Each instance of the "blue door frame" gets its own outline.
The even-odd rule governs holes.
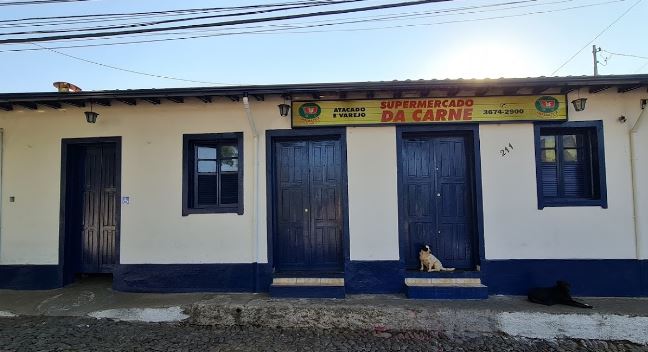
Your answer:
[[[317,129],[306,129],[270,130],[266,131],[266,186],[267,208],[267,220],[268,262],[273,269],[275,268],[275,246],[277,229],[276,208],[275,210],[277,200],[276,187],[275,142],[288,140],[297,141],[306,141],[327,139],[334,139],[338,140],[340,144],[341,162],[341,197],[342,219],[342,237],[343,271],[347,267],[350,259],[349,238],[348,201],[348,195],[346,137],[346,128],[319,128]]]
[[[483,225],[483,213],[482,190],[479,133],[479,126],[475,124],[445,124],[443,125],[409,126],[397,126],[397,163],[399,223],[399,250],[401,267],[406,267],[407,250],[406,246],[408,233],[405,225],[406,221],[406,207],[403,194],[405,194],[403,168],[403,142],[406,137],[411,135],[448,137],[453,136],[459,136],[466,137],[466,152],[468,160],[468,170],[471,174],[472,192],[472,223],[474,236],[473,241],[473,255],[475,267],[485,260]]]
[[[61,167],[59,233],[59,272],[61,285],[65,285],[74,281],[74,275],[80,268],[74,257],[78,257],[80,248],[74,246],[74,227],[70,217],[79,216],[79,213],[74,214],[75,203],[68,197],[74,192],[71,188],[75,181],[70,168],[74,166],[73,153],[74,148],[89,146],[95,146],[110,145],[114,150],[114,196],[114,239],[113,246],[114,265],[100,272],[111,272],[120,263],[121,193],[121,147],[122,141],[121,137],[111,137],[70,138],[62,139],[61,146]]]

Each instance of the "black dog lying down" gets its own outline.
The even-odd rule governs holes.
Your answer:
[[[557,281],[555,286],[546,288],[533,288],[529,290],[528,297],[529,301],[549,306],[556,304],[560,304],[583,308],[593,308],[593,306],[574,300],[570,294],[570,287],[568,283],[564,281]]]

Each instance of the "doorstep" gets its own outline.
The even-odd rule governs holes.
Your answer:
[[[428,272],[419,272],[406,272],[405,279],[406,297],[414,299],[484,299],[488,298],[488,288],[481,281],[481,273],[477,271]]]
[[[269,292],[271,297],[284,298],[345,298],[344,277],[324,277],[316,276],[311,274],[311,277],[274,277]]]

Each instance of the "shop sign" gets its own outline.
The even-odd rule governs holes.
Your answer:
[[[292,101],[292,127],[300,127],[350,126],[371,125],[462,123],[507,122],[512,121],[567,121],[567,112],[566,95],[538,95],[536,96],[505,96],[471,97],[400,99],[349,100],[329,101]]]

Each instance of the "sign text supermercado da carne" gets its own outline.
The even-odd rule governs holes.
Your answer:
[[[439,98],[355,100],[331,101],[296,101],[292,103],[292,127],[307,127],[361,125],[422,124],[431,123],[501,122],[506,121],[559,121],[567,119],[566,96],[541,95],[543,96],[507,96]]]

